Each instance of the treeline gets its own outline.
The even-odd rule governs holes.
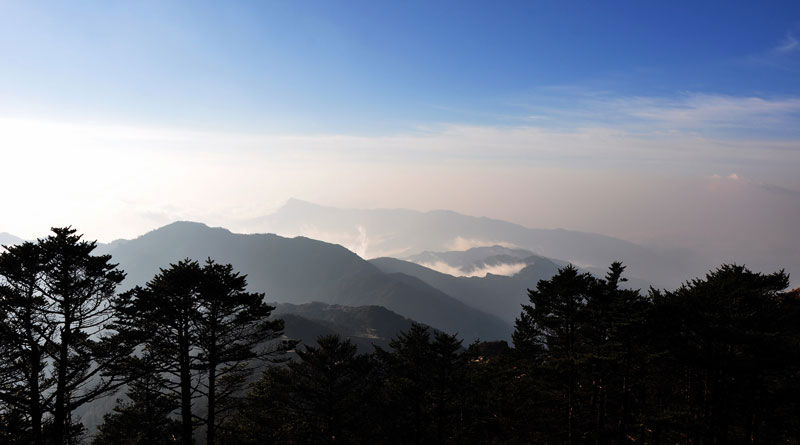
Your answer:
[[[88,441],[84,427],[73,415],[81,407],[127,387],[130,400],[117,407],[114,414],[107,415],[94,443],[194,443],[194,437],[200,430],[208,443],[215,443],[217,427],[230,415],[253,370],[253,361],[271,358],[292,347],[294,343],[281,339],[283,322],[269,319],[273,308],[264,303],[264,294],[247,292],[245,277],[235,272],[231,266],[218,264],[209,259],[204,265],[188,260],[168,266],[145,285],[117,295],[116,289],[126,276],[107,255],[92,255],[97,243],[84,241],[73,228],[55,228],[47,238],[8,247],[0,255],[0,443],[29,444],[74,444]]]
[[[377,349],[369,355],[357,355],[351,342],[334,337],[319,338],[319,345],[298,352],[301,360],[268,370],[247,396],[245,405],[230,421],[224,443],[422,443],[662,444],[797,443],[800,438],[800,290],[786,292],[789,277],[783,272],[766,275],[728,264],[669,293],[651,289],[647,295],[620,287],[624,266],[614,262],[603,280],[568,266],[529,291],[530,305],[525,305],[516,323],[512,349],[503,342],[476,343],[462,349],[456,338],[418,325],[394,339],[389,350]]]
[[[115,289],[125,276],[106,256],[93,256],[94,243],[84,242],[68,227],[34,243],[11,246],[0,257],[0,443],[166,444],[204,442],[231,444],[294,443],[449,443],[650,444],[799,443],[800,427],[800,290],[788,291],[787,273],[759,274],[737,265],[725,265],[670,292],[651,289],[646,293],[621,287],[625,267],[614,262],[603,279],[567,266],[550,279],[537,282],[517,320],[511,346],[503,342],[478,342],[465,346],[454,336],[417,325],[395,337],[388,348],[361,355],[350,341],[336,336],[319,337],[316,345],[297,346],[290,361],[284,353],[297,345],[281,338],[282,322],[268,318],[273,308],[264,304],[262,294],[246,292],[246,280],[228,265],[184,261],[162,270],[147,284],[116,296]],[[72,418],[77,407],[124,389],[126,393],[92,438],[82,437],[81,424]],[[255,375],[256,364],[264,359],[278,362]]]

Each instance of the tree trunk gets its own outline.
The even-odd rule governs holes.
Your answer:
[[[215,389],[216,369],[216,365],[212,365],[209,367],[208,398],[207,431],[207,444],[212,445],[215,443],[216,425],[216,404]]]
[[[64,429],[68,413],[66,411],[66,381],[69,351],[69,345],[71,341],[71,319],[65,316],[64,327],[61,332],[58,369],[57,372],[57,382],[54,413],[54,418],[53,443],[60,445],[64,444],[65,434]]]
[[[192,433],[193,429],[192,421],[191,400],[191,375],[189,359],[189,348],[188,341],[185,337],[181,339],[180,360],[180,378],[181,400],[182,439],[183,445],[193,445]]]
[[[40,398],[39,375],[41,371],[41,352],[39,348],[39,344],[34,334],[33,321],[33,315],[29,306],[25,313],[25,333],[27,342],[30,346],[30,350],[28,358],[29,362],[30,373],[28,377],[29,391],[29,413],[31,417],[32,443],[38,445],[42,445],[42,431],[41,427],[42,413]],[[29,291],[27,297],[28,301],[32,301],[33,297],[32,292]]]
[[[42,412],[40,404],[39,375],[40,371],[40,363],[41,357],[37,346],[32,343],[30,358],[31,364],[29,384],[30,384],[29,392],[30,404],[29,408],[31,419],[32,440],[35,445],[41,445],[42,441],[41,421],[42,417]]]
[[[212,445],[215,443],[216,427],[216,370],[217,364],[215,331],[212,327],[211,342],[209,350],[208,383],[208,399],[207,428],[207,445]]]

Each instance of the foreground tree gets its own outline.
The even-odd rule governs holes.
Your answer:
[[[370,435],[370,415],[368,411],[370,388],[368,377],[369,363],[367,356],[358,355],[356,346],[348,340],[342,341],[336,334],[317,338],[318,346],[304,346],[296,350],[300,360],[288,363],[287,370],[270,369],[265,379],[274,385],[273,394],[277,402],[270,406],[262,403],[262,409],[269,406],[279,418],[277,424],[289,422],[291,426],[283,431],[283,440],[295,443],[367,443]]]
[[[401,332],[390,344],[391,350],[377,348],[375,353],[379,368],[378,374],[381,379],[382,403],[382,415],[393,415],[393,422],[382,431],[383,437],[393,438],[402,443],[457,443],[463,440],[464,426],[462,422],[462,388],[464,384],[464,356],[460,353],[461,343],[456,336],[434,331],[432,336],[428,327],[416,323],[406,332]]]
[[[535,289],[529,291],[530,305],[523,305],[521,317],[516,321],[516,329],[512,337],[516,348],[533,353],[530,359],[545,375],[545,381],[554,384],[549,389],[555,402],[551,424],[553,428],[552,434],[569,444],[579,441],[581,433],[587,429],[586,425],[575,425],[586,421],[585,404],[581,400],[585,386],[579,380],[589,349],[586,336],[586,306],[600,287],[600,282],[589,273],[580,273],[573,265],[561,269],[552,279],[539,281]]]
[[[124,366],[132,351],[121,342],[119,335],[112,335],[106,330],[114,314],[109,302],[125,275],[115,264],[110,263],[111,255],[93,256],[96,242],[83,241],[74,228],[53,228],[54,234],[39,242],[45,271],[42,283],[42,292],[49,303],[46,312],[50,326],[55,327],[56,340],[50,349],[56,376],[53,413],[53,439],[55,443],[63,443],[66,430],[72,422],[71,413],[78,407],[115,390],[126,382]]]
[[[114,409],[113,413],[106,414],[93,441],[97,445],[111,444],[128,445],[144,444],[153,445],[168,445],[180,443],[181,427],[180,422],[170,417],[172,412],[177,408],[178,403],[175,398],[160,392],[165,385],[161,377],[152,375],[145,375],[131,383],[127,395],[129,401],[118,400],[118,404]]]
[[[193,419],[192,414],[192,403],[197,394],[198,377],[194,371],[199,365],[196,351],[197,335],[194,325],[197,309],[198,291],[203,272],[196,261],[185,260],[164,269],[143,287],[137,287],[121,295],[113,302],[120,316],[115,327],[133,343],[144,345],[144,359],[149,374],[165,374],[164,387],[159,390],[177,398],[180,403],[181,437],[184,444],[192,444]]]
[[[246,292],[246,277],[234,272],[232,266],[217,264],[210,260],[202,267],[195,261],[187,259],[162,270],[144,287],[137,287],[119,297],[114,303],[120,315],[116,326],[132,342],[144,345],[144,361],[150,367],[149,372],[167,374],[164,391],[175,395],[180,401],[182,443],[191,444],[195,417],[192,411],[193,400],[204,395],[207,406],[207,413],[201,423],[206,427],[207,443],[214,443],[217,429],[234,406],[235,396],[253,370],[249,362],[283,351],[288,345],[276,340],[280,337],[283,326],[282,321],[269,319],[273,307],[264,304],[264,294]]]
[[[202,269],[202,277],[198,291],[197,309],[194,324],[197,334],[198,359],[206,372],[201,391],[207,398],[207,413],[205,421],[208,445],[215,443],[217,429],[235,407],[236,396],[253,370],[249,365],[250,360],[263,358],[285,349],[289,346],[275,341],[282,333],[283,321],[269,318],[274,307],[264,304],[264,294],[247,292],[246,277],[235,272],[230,264],[226,265],[218,264],[209,259]]]
[[[47,301],[40,291],[43,277],[43,265],[39,246],[29,241],[17,246],[8,246],[0,256],[0,356],[4,358],[0,364],[0,402],[7,407],[8,419],[24,419],[27,424],[25,438],[33,444],[42,444],[42,418],[48,406],[47,396],[53,383],[52,379],[45,379],[46,367],[44,361],[46,349],[54,339],[54,327],[46,317]]]
[[[667,400],[674,415],[670,421],[681,426],[679,430],[666,435],[665,439],[708,443],[748,442],[757,443],[778,443],[788,439],[784,432],[797,427],[796,417],[790,420],[781,415],[780,407],[798,404],[786,399],[787,392],[797,392],[796,381],[799,369],[797,303],[786,290],[789,276],[782,271],[770,274],[755,273],[740,265],[724,265],[701,278],[692,280],[673,292],[655,292],[656,312],[654,327],[669,325],[669,329],[659,329],[663,347],[669,354],[657,364],[659,369],[671,371],[670,379],[677,396]]]
[[[4,370],[11,370],[17,385],[26,388],[14,396],[12,405],[23,412],[30,426],[33,443],[42,441],[42,416],[45,410],[52,412],[52,420],[48,428],[49,441],[57,444],[66,443],[72,433],[81,427],[72,423],[72,413],[76,408],[112,392],[125,383],[125,368],[132,349],[120,343],[120,337],[107,329],[114,314],[108,302],[125,275],[110,260],[110,256],[93,256],[96,243],[83,241],[73,228],[52,228],[53,234],[44,239],[10,248],[0,256],[0,311],[5,322],[1,334],[4,347],[13,359],[5,361]]]

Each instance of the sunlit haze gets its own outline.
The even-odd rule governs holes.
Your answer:
[[[50,226],[71,225],[100,241],[134,237],[177,220],[193,220],[242,232],[266,231],[252,221],[271,213],[292,197],[334,207],[444,209],[544,228],[562,228],[601,233],[661,249],[691,249],[715,263],[734,261],[788,267],[800,250],[800,48],[797,3],[652,4],[648,3],[561,5],[557,3],[398,2],[235,2],[223,3],[105,2],[68,4],[5,2],[0,7],[0,128],[2,211],[0,230],[28,239],[43,236]]]

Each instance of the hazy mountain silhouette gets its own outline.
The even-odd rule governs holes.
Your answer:
[[[300,305],[284,303],[277,304],[273,316],[284,320],[285,326],[285,335],[290,338],[301,340],[304,344],[315,345],[318,335],[337,334],[344,338],[349,338],[359,349],[363,353],[371,353],[374,345],[387,349],[391,339],[396,337],[399,332],[408,330],[414,322],[381,306],[367,306],[351,307],[314,302]]]
[[[457,277],[435,271],[412,262],[387,257],[370,260],[370,262],[386,273],[400,273],[414,277],[458,299],[467,304],[499,317],[511,323],[519,316],[521,310],[520,305],[528,302],[527,289],[534,287],[539,280],[551,278],[562,265],[542,257],[532,256],[525,260],[529,264],[518,273],[512,276],[488,274],[484,277]]]
[[[0,246],[7,245],[14,245],[22,243],[25,240],[8,233],[4,232],[0,234]]]
[[[467,341],[475,339],[507,339],[512,329],[509,323],[471,307],[416,278],[399,274],[386,274],[373,265],[341,246],[301,237],[290,239],[271,234],[242,235],[220,228],[211,228],[199,223],[177,222],[153,231],[133,240],[121,240],[99,247],[99,251],[113,255],[113,259],[128,275],[124,283],[125,288],[144,283],[157,273],[159,268],[188,257],[202,261],[209,257],[220,263],[231,263],[237,271],[248,275],[249,289],[266,293],[266,300],[298,304],[316,301],[347,306],[379,305],[404,316],[450,333],[457,333]]]
[[[542,256],[571,262],[579,266],[603,269],[612,262],[619,260],[629,265],[628,274],[662,286],[672,287],[678,284],[696,268],[687,259],[660,253],[628,241],[599,234],[557,229],[534,229],[503,221],[482,217],[475,217],[442,210],[423,212],[399,209],[345,209],[321,206],[292,198],[275,213],[252,221],[253,225],[261,230],[282,234],[296,235],[300,234],[344,245],[365,258],[386,256],[402,258],[428,251],[451,251],[495,244],[526,249]]]
[[[499,275],[513,275],[519,272],[524,267],[541,260],[552,261],[552,260],[538,256],[532,252],[524,249],[517,249],[494,245],[496,246],[477,247],[462,251],[433,252],[427,251],[401,259],[416,263],[434,270],[456,276],[484,276],[488,273]],[[555,261],[560,264],[565,265],[568,263]]]
[[[517,273],[507,276],[489,273],[484,276],[455,276],[435,270],[413,262],[387,257],[373,259],[369,261],[387,274],[400,273],[418,278],[424,282],[469,305],[499,317],[511,323],[520,315],[520,305],[528,303],[527,289],[534,288],[539,280],[549,279],[562,267],[568,263],[535,255],[519,258],[529,252],[521,249],[508,249],[498,246],[486,248],[477,248],[462,252],[425,252],[410,258],[426,261],[447,261],[450,266],[462,265],[489,264],[495,261],[508,261],[503,264],[524,263],[524,267]],[[647,289],[651,284],[634,278],[620,285],[626,288]],[[607,270],[591,268],[587,270],[599,277],[603,277]]]

